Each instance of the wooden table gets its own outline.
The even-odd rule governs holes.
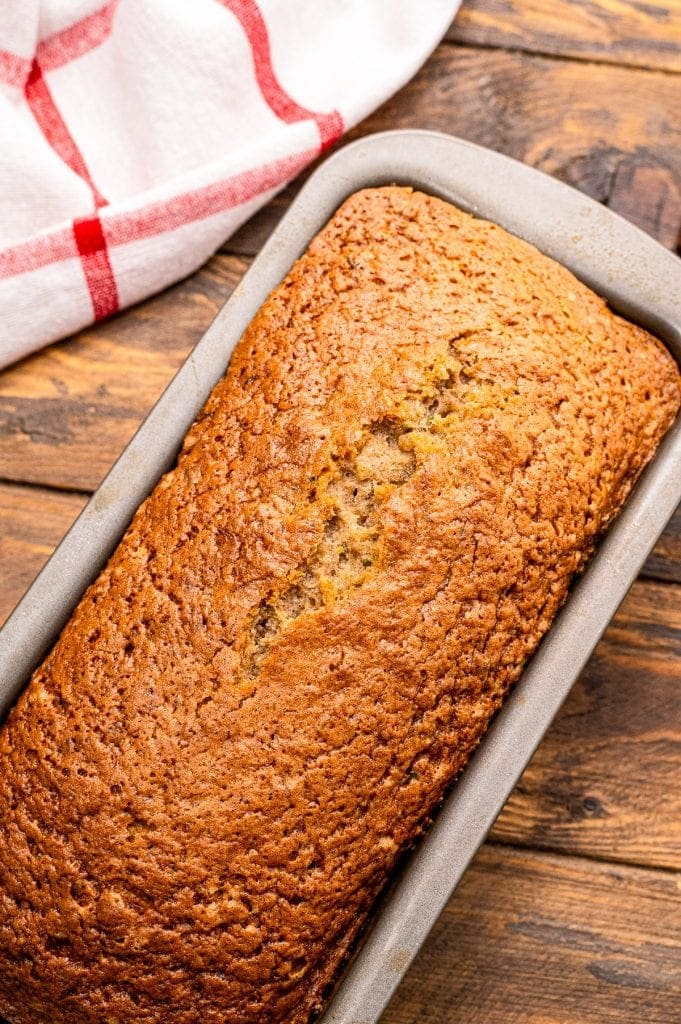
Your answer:
[[[677,513],[614,621],[385,1016],[386,1024],[475,1024],[620,1022],[665,1024],[681,1020],[681,556],[681,514]],[[670,248],[678,247],[681,222],[681,0],[584,0],[470,0],[431,59],[407,88],[353,132],[353,136],[387,128],[421,127],[445,130],[513,155],[568,181],[640,224]],[[245,227],[199,272],[160,296],[19,364],[0,376],[0,619],[8,614],[152,404],[236,284],[299,185],[299,180]]]

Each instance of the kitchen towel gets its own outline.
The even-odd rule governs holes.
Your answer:
[[[425,60],[447,28],[459,4],[450,0],[108,0],[1,0],[0,19],[0,367],[150,295],[197,269],[239,226],[321,152],[406,82]]]

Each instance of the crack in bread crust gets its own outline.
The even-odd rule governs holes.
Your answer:
[[[253,678],[259,674],[261,665],[279,634],[303,615],[333,604],[351,594],[373,573],[380,557],[380,509],[396,488],[411,478],[416,466],[414,453],[400,448],[400,438],[410,433],[407,427],[394,418],[373,423],[363,438],[356,457],[340,459],[332,454],[330,469],[318,480],[312,480],[311,500],[326,499],[329,511],[321,536],[312,553],[296,571],[295,580],[279,593],[260,602],[250,629],[250,640],[244,658],[244,671]]]

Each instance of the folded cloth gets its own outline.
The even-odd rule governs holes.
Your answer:
[[[0,27],[0,367],[151,294],[195,270],[241,224],[322,151],[408,80],[435,46],[459,6],[452,0],[166,0],[1,0]]]

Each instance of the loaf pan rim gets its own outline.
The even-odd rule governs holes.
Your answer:
[[[511,230],[555,258],[610,301],[616,309],[662,336],[678,360],[681,356],[681,310],[672,298],[681,292],[681,262],[637,228],[578,191],[508,157],[455,137],[429,131],[401,130],[366,137],[342,147],[313,173],[220,313],[167,388],[0,632],[0,717],[8,709],[124,531],[141,501],[175,459],[183,435],[229,361],[231,350],[262,302],[342,201],[359,188],[397,182],[437,194]],[[365,939],[319,1024],[375,1024],[496,817],[681,497],[681,422],[676,422],[535,655],[436,817],[434,826],[409,856],[397,882],[373,918]],[[600,243],[598,259],[589,249]]]

